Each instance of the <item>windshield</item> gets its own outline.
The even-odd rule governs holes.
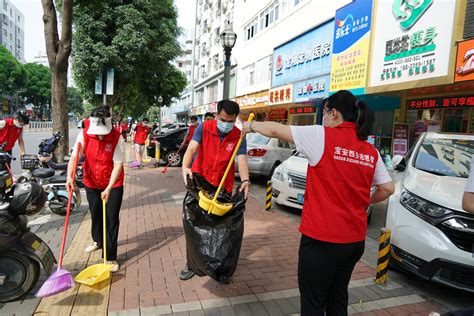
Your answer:
[[[471,159],[474,154],[474,140],[458,139],[445,139],[425,138],[417,154],[414,167],[421,170],[434,174],[444,176],[448,176],[466,178],[469,176]]]
[[[248,144],[249,143],[261,145],[265,145],[269,143],[270,139],[270,138],[267,137],[260,134],[254,133],[252,134],[248,134],[246,139]]]

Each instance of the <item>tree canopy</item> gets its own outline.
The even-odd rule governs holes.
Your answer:
[[[73,87],[68,87],[67,94],[68,111],[71,112],[75,113],[76,115],[80,116],[84,113],[83,99],[78,89]]]
[[[12,95],[16,93],[23,88],[26,82],[27,74],[25,68],[4,46],[0,45],[0,95]]]
[[[38,64],[32,63],[28,63],[24,65],[26,72],[26,83],[24,91],[22,92],[22,96],[27,98],[27,102],[32,103],[36,106],[43,105],[50,102],[51,96],[51,73],[49,68],[45,66]]]
[[[83,96],[97,104],[101,103],[102,97],[94,95],[95,79],[104,69],[113,67],[115,71],[114,96],[108,96],[108,103],[113,106],[117,105],[121,107],[120,111],[121,116],[145,113],[150,106],[158,104],[156,99],[160,94],[163,98],[163,105],[170,105],[172,97],[177,97],[186,85],[186,78],[177,68],[169,63],[182,52],[177,40],[181,32],[177,24],[177,12],[172,0],[126,1],[108,1],[97,2],[79,2],[74,7],[74,13],[73,66],[74,79]]]

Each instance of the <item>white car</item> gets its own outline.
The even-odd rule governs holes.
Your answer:
[[[391,229],[390,265],[415,274],[426,280],[430,280],[463,290],[474,292],[474,216],[462,210],[461,204],[462,196],[469,172],[470,165],[466,163],[474,154],[474,136],[436,133],[423,133],[407,157],[395,156],[392,160],[395,169],[394,176],[396,190],[389,200],[387,211],[386,226]]]
[[[308,165],[308,160],[302,153],[296,152],[295,154],[276,167],[272,177],[272,185],[273,201],[278,204],[300,209],[302,209],[304,201],[304,194],[306,187],[306,177]],[[370,223],[373,208],[371,204],[367,209],[368,222]]]

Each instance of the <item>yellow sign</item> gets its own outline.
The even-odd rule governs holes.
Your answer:
[[[273,105],[290,103],[293,102],[293,85],[291,84],[287,85],[276,88],[271,89],[269,92],[269,105]]]
[[[257,107],[264,106],[268,105],[269,97],[268,90],[267,90],[256,93],[250,94],[244,96],[236,97],[235,100],[239,105],[241,109],[247,107]]]

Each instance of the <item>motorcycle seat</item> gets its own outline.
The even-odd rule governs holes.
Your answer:
[[[50,178],[51,177],[55,175],[55,170],[54,170],[50,168],[41,168],[33,170],[32,175],[37,178],[42,179]]]
[[[49,179],[49,183],[54,184],[65,184],[67,180],[67,176],[65,175],[57,175]]]

